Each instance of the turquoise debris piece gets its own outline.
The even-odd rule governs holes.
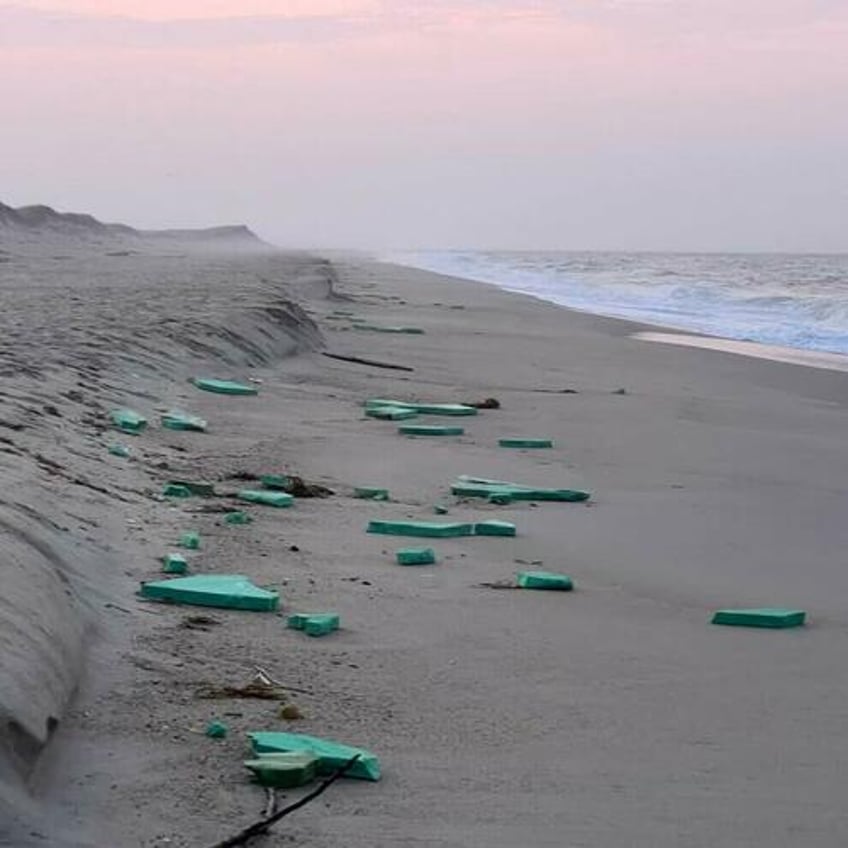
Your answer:
[[[458,426],[430,425],[410,424],[408,425],[401,425],[398,429],[400,434],[412,436],[459,436],[464,435],[465,431],[463,427]]]
[[[340,623],[340,618],[338,614],[315,614],[309,616],[306,621],[303,629],[307,635],[314,637],[318,637],[326,635],[339,629]]]
[[[509,483],[481,482],[471,479],[460,479],[451,485],[451,491],[455,496],[489,498],[493,495],[498,496],[505,496],[512,500],[554,501],[567,502],[581,502],[589,499],[589,493],[576,490],[562,489],[535,488]]]
[[[131,435],[140,435],[147,426],[147,419],[138,413],[129,409],[123,408],[110,411],[109,416],[114,426],[122,432]]]
[[[226,738],[228,731],[228,727],[225,723],[218,721],[212,721],[206,726],[205,735],[210,738],[217,739],[221,739]]]
[[[489,520],[481,522],[475,523],[474,528],[475,535],[482,536],[495,536],[512,537],[516,536],[516,526],[512,523],[504,521],[494,520]]]
[[[290,752],[286,753],[263,754],[255,759],[244,761],[244,765],[253,773],[258,783],[266,787],[281,788],[293,788],[305,785],[315,780],[318,773],[319,758],[311,753],[301,752]]]
[[[478,408],[462,404],[419,403],[377,398],[372,398],[365,401],[366,414],[368,409],[377,409],[383,407],[391,407],[412,410],[420,414],[452,416],[469,416],[478,414]]]
[[[390,498],[389,490],[385,488],[373,487],[356,487],[354,491],[354,497],[360,499],[365,499],[379,501],[388,501]]]
[[[211,497],[215,495],[214,484],[206,482],[202,482],[181,480],[171,480],[168,485],[183,487],[189,490],[192,496]]]
[[[544,438],[503,438],[498,441],[499,447],[509,448],[538,449],[553,448],[553,440]]]
[[[260,755],[278,752],[295,752],[310,753],[319,758],[318,769],[321,776],[334,773],[347,764],[354,756],[359,755],[359,759],[346,774],[347,777],[376,781],[380,779],[381,772],[378,758],[368,750],[349,746],[334,741],[297,733],[273,732],[253,732],[248,734],[254,752]]]
[[[304,629],[307,621],[311,614],[307,613],[295,613],[297,614],[292,614],[287,617],[287,627],[291,629],[302,630]]]
[[[125,445],[118,443],[113,443],[108,446],[108,452],[112,455],[127,459],[130,455],[130,449]]]
[[[383,406],[371,408],[365,410],[366,416],[384,420],[405,420],[417,418],[419,413],[413,409],[403,407]]]
[[[225,514],[224,519],[225,523],[231,525],[246,525],[252,523],[253,519],[250,515],[242,511],[234,511]]]
[[[443,538],[469,536],[473,535],[473,523],[443,523],[412,521],[393,521],[373,520],[368,523],[367,532],[376,534],[420,537]]]
[[[436,563],[436,556],[434,550],[430,548],[407,548],[396,551],[396,559],[398,564],[404,566],[430,565]]]
[[[281,492],[256,490],[242,490],[237,494],[238,499],[252,503],[279,508],[290,507],[294,500],[293,496],[289,494]]]
[[[260,476],[260,482],[265,488],[273,490],[285,490],[291,485],[291,481],[290,477],[286,475],[270,474]]]
[[[181,547],[192,550],[196,550],[200,548],[200,534],[194,531],[190,531],[182,534],[180,537],[179,543]]]
[[[163,428],[178,431],[186,431],[205,432],[207,428],[207,422],[203,419],[193,415],[177,410],[173,410],[161,416],[160,421]]]
[[[140,595],[145,598],[194,605],[254,611],[275,611],[279,604],[279,596],[277,592],[262,589],[252,584],[247,576],[237,575],[198,575],[167,580],[142,583]]]
[[[517,574],[517,585],[521,588],[527,589],[548,590],[569,591],[573,589],[573,581],[569,576],[550,572],[540,571],[528,571]]]
[[[801,626],[805,624],[806,615],[805,611],[780,608],[757,608],[753,609],[728,609],[716,611],[711,622],[718,625],[740,626],[777,629],[789,628]]]
[[[188,570],[188,564],[183,555],[176,553],[168,553],[163,558],[163,565],[162,572],[169,574],[186,574]]]
[[[216,379],[204,379],[196,378],[191,381],[199,389],[206,391],[220,394],[245,396],[258,394],[258,388],[253,386],[236,382]]]
[[[164,486],[163,494],[165,497],[186,498],[193,496],[191,490],[186,486],[179,484],[169,483]]]

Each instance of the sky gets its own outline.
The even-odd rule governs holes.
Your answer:
[[[448,248],[510,249],[848,251],[848,0],[290,0],[37,0],[0,2],[0,201],[12,205],[43,203],[141,227],[200,226],[245,222],[265,238],[283,246],[389,249]]]

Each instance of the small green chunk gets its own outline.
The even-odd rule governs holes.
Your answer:
[[[417,418],[419,413],[413,409],[400,407],[384,406],[367,409],[365,412],[366,416],[384,420],[405,420]]]
[[[147,419],[142,416],[138,413],[129,409],[116,409],[109,413],[110,419],[115,427],[125,433],[131,435],[139,435],[147,426]]]
[[[799,610],[776,608],[759,608],[755,609],[728,609],[716,611],[711,622],[718,625],[739,626],[779,629],[801,626],[805,624],[806,612]]]
[[[260,476],[260,483],[266,488],[273,490],[286,490],[291,484],[291,479],[286,475],[269,474]]]
[[[188,564],[183,555],[176,553],[169,553],[163,557],[163,565],[162,572],[169,574],[175,574],[182,575],[187,573],[188,569]]]
[[[255,490],[242,490],[237,494],[238,499],[248,502],[257,504],[279,508],[290,507],[294,499],[292,495],[282,492]]]
[[[303,628],[307,635],[314,637],[318,637],[326,635],[334,631],[338,630],[340,623],[340,618],[338,614],[313,614],[308,617]]]
[[[405,566],[436,564],[436,556],[434,550],[430,548],[406,548],[397,551],[396,556],[397,564]]]
[[[125,445],[118,443],[112,443],[108,448],[108,452],[112,455],[127,459],[130,455],[130,449]]]
[[[199,389],[210,392],[231,395],[240,395],[245,396],[258,394],[258,390],[256,387],[236,382],[214,379],[202,379],[196,378],[191,381]]]
[[[181,484],[167,483],[163,490],[163,495],[167,497],[187,498],[192,496],[192,491],[186,486]]]
[[[224,723],[216,720],[209,723],[206,728],[205,733],[206,736],[213,739],[225,739],[228,733],[228,726]]]
[[[553,440],[542,438],[501,438],[498,443],[500,447],[509,448],[538,449],[553,447]]]
[[[231,525],[246,525],[252,523],[253,519],[250,515],[242,511],[234,511],[225,514],[224,519],[225,523]]]
[[[207,422],[202,418],[179,411],[174,410],[161,416],[160,420],[163,428],[178,431],[189,431],[204,432],[207,428]]]
[[[200,546],[200,537],[199,533],[192,531],[181,534],[179,543],[181,547],[192,550],[197,550]]]
[[[474,525],[474,531],[475,535],[484,536],[502,536],[511,537],[516,536],[516,529],[515,525],[509,522],[494,520],[486,520],[488,521],[479,522]]]
[[[307,752],[265,753],[256,758],[244,762],[245,767],[252,771],[257,781],[263,786],[277,788],[293,788],[305,785],[315,780],[318,773],[319,758]]]
[[[520,572],[517,577],[517,585],[521,588],[543,590],[548,590],[569,591],[573,589],[573,583],[571,578],[567,575],[541,571]]]
[[[168,485],[180,486],[188,489],[192,495],[204,497],[211,497],[215,495],[214,484],[206,482],[179,480],[171,480]]]
[[[318,770],[321,775],[332,774],[348,763],[356,754],[359,758],[345,775],[349,777],[375,781],[380,779],[380,765],[376,755],[365,749],[352,747],[334,741],[297,733],[271,732],[252,732],[249,736],[254,752],[261,757],[267,753],[280,752],[300,752],[313,754],[319,758]]]
[[[435,504],[433,507],[434,514],[441,515],[445,515],[449,513],[449,509],[445,506],[440,504]]]
[[[365,499],[379,501],[388,501],[390,498],[389,490],[384,488],[374,487],[356,487],[354,491],[354,498]]]

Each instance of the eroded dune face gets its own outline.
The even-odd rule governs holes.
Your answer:
[[[18,814],[27,812],[33,798],[27,787],[50,740],[63,729],[63,718],[85,673],[89,646],[104,638],[121,640],[122,634],[103,621],[110,604],[126,604],[138,585],[126,575],[124,558],[134,556],[125,543],[126,520],[146,496],[142,488],[128,488],[108,459],[107,411],[118,406],[136,405],[156,420],[155,406],[170,402],[191,374],[261,365],[323,344],[319,330],[296,301],[332,291],[327,265],[306,255],[292,256],[269,250],[245,228],[225,228],[204,234],[147,235],[82,216],[60,215],[43,206],[17,210],[0,206],[0,586],[0,845]]]

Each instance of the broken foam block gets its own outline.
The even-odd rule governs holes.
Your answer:
[[[515,525],[509,522],[496,520],[489,520],[481,522],[475,523],[474,528],[475,535],[482,536],[491,536],[512,537],[516,536],[516,529]]]
[[[477,408],[463,404],[418,403],[376,398],[372,398],[365,401],[366,415],[368,410],[384,407],[392,407],[412,410],[420,414],[452,416],[469,416],[478,414]]]
[[[171,480],[168,485],[181,486],[189,490],[191,494],[195,496],[210,497],[215,496],[214,484],[206,482],[202,482],[181,480]]]
[[[253,519],[250,515],[242,511],[234,511],[225,514],[224,519],[225,523],[231,525],[246,525],[252,523]]]
[[[553,448],[553,440],[542,438],[503,438],[498,440],[498,446],[506,448],[515,448],[532,449]]]
[[[311,615],[307,618],[303,629],[306,634],[313,637],[318,637],[326,635],[334,631],[338,630],[340,623],[340,618],[338,614],[329,614],[315,614]]]
[[[305,785],[314,781],[318,773],[319,758],[311,753],[303,752],[262,754],[258,758],[244,761],[244,765],[253,773],[258,783],[265,787],[280,788],[293,788]]]
[[[507,496],[512,500],[554,501],[569,502],[581,502],[589,499],[589,493],[577,490],[537,488],[527,487],[516,484],[479,482],[461,478],[450,486],[452,494],[462,497],[472,497],[489,498],[493,495]]]
[[[254,386],[244,384],[236,382],[216,379],[204,379],[196,378],[191,381],[198,389],[210,392],[222,394],[247,396],[248,395],[258,395],[258,389]]]
[[[756,609],[728,609],[716,611],[712,619],[712,623],[719,625],[740,626],[779,629],[801,626],[805,624],[806,613],[804,611],[779,608],[758,608]]]
[[[115,427],[122,432],[132,435],[139,435],[147,426],[147,419],[130,409],[123,408],[121,409],[112,410],[109,414],[110,419]]]
[[[521,588],[527,589],[569,591],[573,589],[573,583],[571,578],[567,575],[541,571],[528,571],[517,574],[517,585]]]
[[[163,428],[172,430],[185,431],[205,432],[207,428],[207,423],[204,419],[177,410],[173,410],[161,416],[160,421]]]
[[[405,420],[417,418],[419,414],[416,410],[404,407],[386,406],[381,406],[368,409],[364,412],[366,416],[384,420]]]
[[[282,492],[255,490],[241,490],[237,495],[238,499],[248,502],[262,505],[280,508],[291,506],[294,499],[292,495]]]
[[[108,446],[108,452],[112,455],[127,459],[130,455],[130,449],[125,445],[118,443],[113,443]]]
[[[459,436],[464,435],[464,428],[459,426],[433,425],[408,424],[402,425],[398,428],[400,434],[413,436]]]
[[[171,483],[164,485],[163,494],[166,497],[187,498],[193,496],[191,491],[186,485]]]
[[[410,521],[393,521],[373,520],[368,523],[367,532],[376,534],[420,537],[443,538],[469,536],[473,535],[473,525],[469,523],[445,523]]]
[[[283,752],[298,752],[312,754],[318,758],[318,770],[320,775],[330,775],[343,768],[355,755],[360,757],[347,772],[347,777],[376,781],[380,779],[380,766],[378,758],[368,750],[349,746],[334,741],[297,733],[273,732],[253,732],[248,734],[254,752],[260,756],[268,753]]]
[[[396,556],[397,564],[405,566],[430,565],[436,563],[436,555],[432,548],[405,548],[397,551]]]
[[[200,545],[200,537],[199,533],[192,531],[181,534],[179,542],[180,546],[186,549],[195,550],[199,549]]]
[[[217,739],[221,739],[226,738],[228,731],[228,727],[225,723],[218,721],[212,721],[207,726],[205,730],[205,735],[210,738]]]
[[[390,498],[389,490],[384,488],[374,487],[356,487],[354,491],[354,496],[355,498],[379,501],[388,501]]]
[[[167,580],[142,583],[140,594],[146,598],[193,605],[255,611],[275,611],[279,604],[279,596],[277,592],[262,589],[252,584],[247,576],[237,575],[198,575]]]
[[[288,475],[269,474],[260,476],[260,482],[265,488],[273,490],[286,490],[291,484],[291,479]]]
[[[163,558],[163,565],[162,572],[169,574],[174,574],[183,575],[187,573],[188,569],[188,564],[184,557],[178,553],[168,553]]]

